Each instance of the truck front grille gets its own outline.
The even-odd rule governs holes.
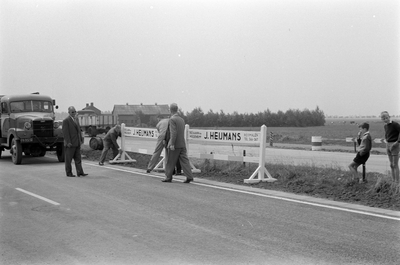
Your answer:
[[[33,124],[33,129],[34,135],[36,135],[38,137],[53,137],[53,121],[51,120],[47,121],[34,121]]]

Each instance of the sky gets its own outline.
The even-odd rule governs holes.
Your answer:
[[[103,111],[112,111],[115,104],[168,104],[175,102],[185,113],[200,107],[204,112],[257,113],[268,109],[272,112],[320,108],[327,115],[377,115],[385,109],[392,115],[400,115],[400,53],[400,1],[396,0],[164,0],[23,0],[0,0],[0,94],[16,94],[38,92],[55,98],[60,111],[67,111],[68,106],[75,106],[78,110],[93,102],[95,107]]]

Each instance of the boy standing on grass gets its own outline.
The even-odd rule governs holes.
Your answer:
[[[385,123],[384,128],[385,132],[386,148],[387,153],[390,163],[391,172],[393,181],[398,184],[399,182],[399,158],[400,128],[400,124],[396,122],[391,120],[388,112],[384,110],[381,114],[381,120]]]
[[[353,175],[353,178],[357,180],[358,178],[357,168],[362,164],[366,163],[370,155],[370,153],[372,146],[372,139],[369,132],[369,124],[364,122],[360,126],[359,124],[360,132],[359,130],[357,141],[359,145],[359,148],[355,158],[354,158],[352,163],[348,166]],[[360,183],[366,183],[367,181],[364,174],[360,180]]]

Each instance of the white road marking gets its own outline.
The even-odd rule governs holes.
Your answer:
[[[61,204],[56,202],[41,196],[30,192],[20,188],[16,188],[16,190],[17,190],[32,196],[45,201],[51,204],[55,205],[59,205]]]
[[[258,196],[263,197],[276,199],[286,201],[292,202],[309,205],[325,208],[338,210],[341,211],[355,213],[359,214],[372,216],[381,218],[394,220],[399,221],[400,221],[400,217],[395,217],[379,214],[358,210],[350,209],[334,206],[327,205],[316,203],[304,201],[293,199],[282,197],[271,195],[261,194],[259,193],[246,191],[223,187],[200,183],[192,182],[194,184],[202,186],[212,187],[218,189],[238,192],[239,193],[249,194]]]
[[[262,194],[257,192],[253,192],[237,189],[219,186],[208,184],[196,182],[191,182],[192,184],[202,186],[218,189],[230,191],[258,196],[286,201],[303,204],[324,208],[332,209],[347,212],[355,213],[363,215],[371,216],[398,221],[400,221],[400,217],[389,216],[387,215],[375,213],[359,210],[350,209],[341,207],[322,204],[318,203],[310,202],[294,199],[288,198],[272,195]],[[128,170],[111,167],[105,166],[97,166],[99,167],[103,167],[109,169],[130,173],[146,176],[158,178],[165,178],[163,177],[146,173],[137,172]],[[92,164],[87,163],[87,165],[96,166]]]

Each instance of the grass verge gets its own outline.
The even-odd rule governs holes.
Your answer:
[[[258,165],[254,164],[235,162],[211,160],[196,160],[192,161],[196,167],[200,169],[202,173],[196,173],[195,177],[233,184],[251,186],[256,188],[274,190],[316,197],[374,207],[400,211],[400,185],[392,182],[390,177],[382,174],[372,172],[365,175],[368,183],[360,184],[356,181],[351,179],[351,175],[349,171],[344,171],[338,168],[330,167],[322,168],[310,165],[298,166],[279,164],[265,164],[268,171],[277,181],[272,183],[264,182],[256,184],[247,184],[242,181],[249,178],[256,169]],[[132,167],[145,170],[150,159],[150,155],[141,154],[128,152],[129,156],[137,161],[136,163],[122,165],[120,166]],[[87,160],[98,161],[102,152],[98,150],[93,150],[85,146],[82,153]],[[107,160],[112,159],[110,152]]]

